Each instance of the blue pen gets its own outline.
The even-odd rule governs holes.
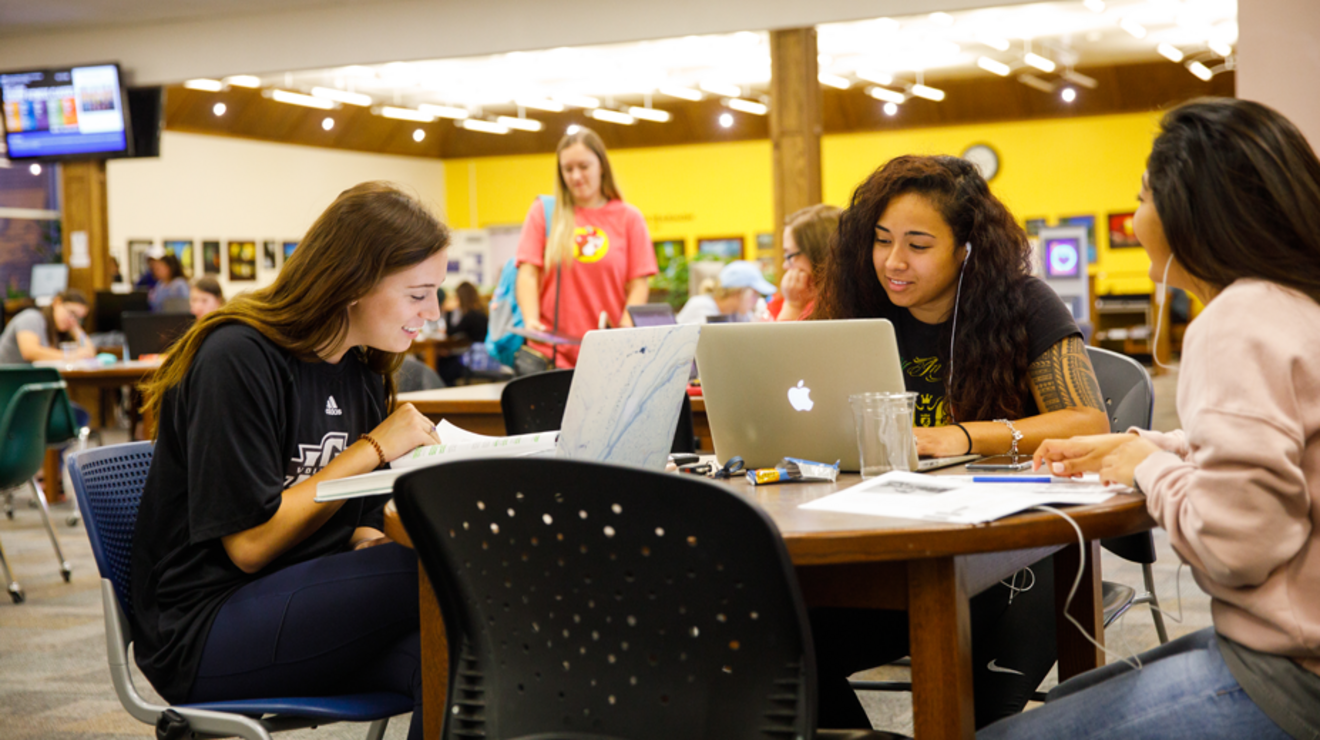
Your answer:
[[[1050,477],[1028,476],[974,476],[971,480],[975,483],[1051,483],[1055,480]]]

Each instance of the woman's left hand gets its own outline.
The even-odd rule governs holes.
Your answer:
[[[960,430],[952,426],[942,426],[940,427],[914,427],[914,433],[917,451],[920,456],[933,457],[945,457],[961,455],[967,453],[968,443],[967,436]]]
[[[1160,448],[1146,440],[1138,437],[1120,446],[1102,460],[1099,475],[1102,484],[1115,483],[1130,487],[1134,485],[1134,469]]]

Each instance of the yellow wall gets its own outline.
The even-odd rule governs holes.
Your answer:
[[[1108,250],[1108,214],[1135,211],[1140,176],[1160,118],[1158,112],[1107,116],[958,126],[890,132],[874,132],[824,136],[822,143],[824,201],[845,207],[855,186],[889,158],[905,153],[959,154],[975,143],[989,143],[999,154],[1000,170],[990,186],[1020,220],[1042,217],[1052,223],[1061,216],[1091,215],[1095,217],[1098,261],[1093,267],[1099,293],[1151,292],[1152,286],[1146,275],[1149,262],[1141,248]],[[756,234],[774,231],[770,142],[754,141],[612,151],[611,158],[624,196],[646,215],[653,239],[686,239],[689,254],[695,251],[696,238],[743,236],[749,258],[754,255]],[[451,226],[466,228],[521,223],[535,195],[552,192],[555,157],[550,154],[446,160],[447,211]]]

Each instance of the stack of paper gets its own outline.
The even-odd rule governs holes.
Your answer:
[[[969,476],[934,476],[896,471],[870,479],[826,497],[801,505],[802,509],[968,524],[987,522],[1026,510],[1038,505],[1063,504],[1081,505],[1103,503],[1115,494],[1132,492],[1128,487],[1100,485],[1097,475],[1089,474],[1080,480],[1056,479],[1052,482],[994,483],[977,483]]]

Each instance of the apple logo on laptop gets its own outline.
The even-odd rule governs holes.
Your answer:
[[[799,380],[797,386],[789,389],[787,393],[790,404],[796,411],[809,411],[813,408],[814,403],[810,397],[811,389],[804,386],[804,380]]]

